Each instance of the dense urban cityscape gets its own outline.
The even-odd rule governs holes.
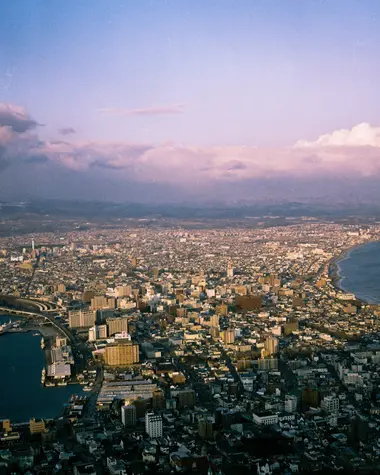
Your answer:
[[[266,474],[308,472],[332,473],[337,471],[371,473],[379,470],[380,438],[379,430],[380,408],[380,307],[366,303],[340,289],[337,261],[355,247],[379,239],[380,227],[321,223],[305,217],[304,223],[279,227],[192,229],[143,226],[9,236],[0,239],[1,313],[21,316],[0,327],[0,333],[34,332],[42,337],[41,346],[46,356],[46,364],[40,378],[47,391],[55,391],[55,386],[81,384],[81,393],[73,396],[54,419],[44,420],[32,413],[29,421],[1,420],[0,470],[14,467],[32,473],[110,473],[115,475],[146,473],[199,473],[220,474],[251,473]]]

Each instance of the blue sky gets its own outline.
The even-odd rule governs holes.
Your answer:
[[[380,4],[379,0],[246,0],[69,0],[65,2],[48,0],[13,0],[0,6],[0,102],[20,106],[41,125],[37,134],[42,141],[54,141],[60,137],[59,128],[73,129],[76,141],[83,143],[97,141],[155,144],[174,143],[189,147],[288,147],[300,140],[310,141],[339,129],[350,129],[360,123],[380,124],[380,26],[379,22]],[[1,87],[10,72],[12,77],[7,87]]]
[[[85,138],[101,137],[108,140],[124,139],[142,141],[176,140],[194,144],[289,144],[301,138],[311,138],[341,127],[349,127],[363,121],[379,123],[380,77],[379,47],[380,43],[380,2],[361,0],[314,1],[290,0],[147,1],[89,0],[63,2],[43,0],[14,0],[2,3],[0,19],[0,68],[14,68],[12,85],[2,99],[24,106],[47,127],[43,134],[53,134],[56,127],[73,126]],[[181,116],[110,118],[96,112],[98,108],[137,108],[184,103],[185,111]]]

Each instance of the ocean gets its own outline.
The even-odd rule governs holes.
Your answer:
[[[380,242],[372,242],[354,249],[344,258],[338,262],[338,270],[341,277],[340,286],[345,292],[352,293],[358,298],[369,303],[374,304],[380,303]]]
[[[53,418],[60,415],[63,405],[69,401],[71,395],[81,393],[82,389],[80,385],[72,385],[46,388],[41,385],[41,369],[46,365],[44,351],[40,348],[41,336],[34,336],[30,333],[10,333],[0,336],[0,419],[9,419],[13,422],[22,422],[29,421],[31,417],[42,418]],[[9,321],[9,316],[0,316],[0,324]]]

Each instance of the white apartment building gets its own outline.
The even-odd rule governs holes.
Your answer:
[[[321,408],[325,410],[326,412],[331,413],[335,413],[335,414],[339,412],[339,401],[338,397],[332,396],[326,396],[321,402]]]
[[[277,424],[278,422],[278,416],[277,414],[273,414],[267,413],[257,414],[253,413],[253,421],[259,425],[270,425]]]
[[[163,426],[162,417],[151,412],[152,413],[146,413],[145,418],[145,430],[147,434],[148,434],[150,438],[161,438],[163,434]]]
[[[284,408],[286,412],[291,413],[295,412],[297,409],[297,405],[298,401],[296,396],[291,395],[287,395],[285,398],[285,406]]]

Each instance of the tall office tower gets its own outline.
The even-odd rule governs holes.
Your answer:
[[[215,314],[210,317],[210,326],[219,328],[219,319],[220,319],[219,315]]]
[[[157,389],[153,391],[152,400],[152,405],[153,409],[163,409],[165,406],[165,398],[164,393],[161,389]]]
[[[145,430],[147,434],[148,434],[150,438],[161,438],[163,434],[163,424],[161,416],[153,413],[152,413],[147,412],[145,416]]]
[[[178,402],[178,406],[179,408],[192,407],[195,405],[196,399],[196,395],[194,390],[188,389],[184,389],[186,390],[179,391],[177,395]]]
[[[213,438],[213,422],[211,418],[206,418],[198,421],[198,432],[199,436],[203,439],[209,440]]]
[[[126,317],[120,317],[116,318],[107,318],[106,321],[108,328],[108,332],[109,336],[111,336],[117,333],[129,332],[128,331],[128,318]]]
[[[122,406],[121,411],[121,420],[124,426],[130,427],[136,425],[137,418],[136,407],[132,404],[128,405]]]
[[[160,269],[158,267],[154,267],[153,270],[153,276],[156,278],[158,278]]]
[[[292,413],[296,411],[298,402],[297,397],[293,395],[286,395],[285,398],[285,412]]]
[[[90,310],[73,310],[69,312],[69,328],[84,328],[93,326],[96,321],[96,311]]]
[[[32,240],[32,251],[36,250],[35,249],[35,243],[33,239]]]
[[[118,342],[106,346],[105,351],[105,364],[108,366],[124,366],[133,364],[139,362],[139,345],[135,344],[130,341],[118,341]]]
[[[227,329],[223,331],[223,342],[226,344],[230,344],[234,343],[235,339],[235,330],[230,328]]]
[[[132,268],[133,266],[134,268],[137,267],[138,263],[138,259],[135,257],[131,259]]]
[[[278,338],[277,338],[273,336],[268,336],[265,341],[264,346],[265,350],[267,355],[271,355],[279,353],[278,352],[278,348],[279,344],[278,342]]]
[[[234,269],[231,262],[229,262],[227,268],[227,276],[228,278],[232,278],[234,275]]]

